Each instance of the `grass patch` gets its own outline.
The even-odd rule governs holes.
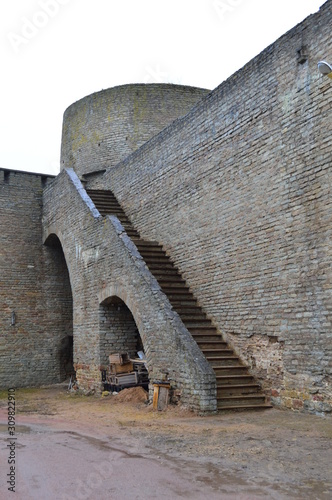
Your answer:
[[[1,390],[0,393],[0,401],[2,400],[6,400],[7,402],[8,394],[7,390]]]

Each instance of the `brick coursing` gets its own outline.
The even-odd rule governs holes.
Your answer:
[[[114,351],[111,341],[112,332],[110,328],[105,329],[105,310],[109,324],[120,321],[128,327],[122,331],[127,335],[115,344],[119,347],[132,345],[135,325],[139,332],[147,359],[150,382],[169,379],[173,390],[181,391],[181,402],[200,412],[216,411],[216,381],[214,372],[178,316],[174,311],[131,240],[116,217],[101,217],[91,201],[73,170],[66,169],[44,190],[43,217],[43,240],[47,245],[56,235],[60,240],[68,267],[73,297],[73,316],[74,360],[79,386],[85,390],[101,390],[101,372],[107,356]],[[115,298],[122,300],[130,312],[125,320],[109,307],[104,306]]]
[[[74,335],[74,360],[80,387],[100,390],[100,371],[108,349],[115,345],[103,321],[121,321],[106,304],[114,296],[122,300],[130,312],[122,346],[131,346],[135,321],[146,352],[151,381],[168,376],[184,403],[199,411],[213,411],[216,406],[215,375],[170,304],[116,217],[101,217],[73,171],[65,167],[73,167],[79,176],[105,168],[105,174],[85,177],[89,186],[112,190],[142,237],[162,243],[206,312],[262,384],[275,404],[298,410],[325,413],[332,410],[331,377],[332,254],[331,237],[332,218],[331,185],[332,83],[317,72],[317,61],[332,58],[330,31],[332,23],[332,0],[327,1],[317,13],[296,26],[209,94],[204,91],[191,91],[163,86],[162,93],[144,86],[112,89],[91,95],[68,108],[64,118],[61,174],[51,182],[45,176],[0,170],[0,239],[1,297],[0,326],[1,386],[38,384],[62,379],[60,352],[66,335]],[[10,326],[11,312],[17,312],[17,324]],[[158,99],[171,106],[168,110],[156,105]]]
[[[332,1],[327,1],[320,10],[287,33],[203,99],[184,117],[176,121],[115,167],[111,165],[102,177],[90,182],[89,187],[103,186],[112,190],[142,237],[162,243],[197,297],[201,305],[268,391],[275,391],[274,403],[292,407],[293,401],[302,400],[304,409],[318,412],[331,410],[332,341],[331,246],[332,209],[331,202],[331,144],[332,122],[331,116],[332,90],[331,80],[320,75],[317,69],[317,61],[332,57],[330,30],[332,19]],[[305,61],[299,59],[299,52],[306,54]]]
[[[114,165],[137,149],[171,122],[187,113],[198,100],[208,93],[208,90],[188,86],[165,84],[132,84],[107,89],[88,96],[71,105],[64,113],[61,153],[61,168],[73,168],[80,175],[97,171],[105,167],[105,163]]]
[[[133,317],[129,309],[122,301],[112,299],[101,304],[100,309],[99,325],[100,329],[100,364],[107,366],[109,363],[109,354],[118,352],[122,353],[127,352],[131,358],[137,357],[139,335],[137,327]]]
[[[65,370],[63,352],[67,337],[72,334],[72,300],[67,268],[62,252],[56,249],[42,246],[42,198],[43,188],[52,179],[44,176],[0,169],[0,176],[0,317],[0,388],[31,386],[59,382],[65,378]],[[15,315],[15,324],[11,325],[13,311]]]

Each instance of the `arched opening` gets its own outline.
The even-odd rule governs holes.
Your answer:
[[[51,234],[47,239],[45,243],[45,247],[47,268],[47,281],[49,288],[47,295],[47,300],[51,301],[53,342],[52,349],[54,362],[57,366],[58,378],[60,382],[75,376],[75,372],[73,362],[74,343],[73,338],[73,303],[72,292],[67,264],[60,240],[55,234]]]
[[[106,386],[111,379],[105,374],[110,372],[109,355],[114,354],[128,353],[128,356],[132,363],[127,365],[130,372],[137,372],[137,376],[133,377],[133,379],[127,378],[131,382],[120,384],[114,381],[114,376],[112,384],[118,385],[120,389],[126,386],[141,386],[148,389],[148,378],[144,363],[143,365],[138,361],[145,356],[143,343],[140,334],[133,316],[130,310],[124,302],[118,296],[113,296],[104,300],[100,305],[99,312],[100,334],[100,363],[105,373],[103,378]],[[114,371],[112,375],[117,375]]]

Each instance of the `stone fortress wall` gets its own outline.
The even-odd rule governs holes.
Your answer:
[[[332,344],[332,293],[331,242],[332,220],[331,185],[332,86],[330,80],[321,76],[317,69],[317,61],[332,58],[330,30],[332,19],[332,2],[328,1],[314,14],[292,29],[203,99],[184,117],[172,124],[117,166],[107,170],[103,177],[89,184],[112,189],[128,215],[143,237],[161,242],[167,250],[203,307],[272,396],[273,402],[289,407],[316,410],[331,408]]]
[[[0,176],[0,333],[0,388],[39,385],[58,382],[66,376],[66,360],[71,339],[73,334],[72,317],[72,296],[67,267],[62,251],[42,245],[42,220],[43,190],[53,180],[50,176],[0,169]]]
[[[61,168],[74,168],[78,175],[103,169],[106,165],[115,165],[141,146],[148,140],[173,121],[187,113],[200,98],[207,94],[207,90],[188,86],[164,84],[134,84],[120,86],[101,91],[85,97],[70,106],[64,113],[62,137],[61,160]]]
[[[55,181],[43,176],[2,170],[0,179],[1,269],[3,307],[0,314],[1,338],[1,385],[35,385],[64,378],[62,347],[74,324],[74,359],[87,385],[97,385],[99,340],[91,334],[100,303],[107,304],[106,290],[117,289],[116,279],[121,281],[119,296],[126,304],[126,280],[144,284],[148,278],[123,264],[118,277],[116,266],[106,282],[94,277],[90,262],[98,261],[101,271],[105,263],[95,255],[105,255],[100,219],[91,216],[73,188],[71,167],[89,188],[111,189],[143,238],[160,242],[178,267],[203,308],[258,379],[275,404],[314,412],[328,412],[332,410],[331,367],[332,352],[331,233],[332,229],[331,178],[332,81],[317,72],[317,61],[332,58],[330,34],[332,3],[328,0],[319,11],[288,32],[213,91],[166,85],[128,85],[93,94],[72,105],[65,113],[61,161],[63,170]],[[196,371],[190,362],[186,372],[176,374],[188,399],[196,398],[196,408],[208,407],[214,393],[204,386],[204,376],[212,378],[203,360],[197,364],[203,395],[200,402],[184,381]],[[128,287],[134,318],[147,336],[151,326],[142,324],[142,311],[134,289]],[[127,262],[118,238],[123,234],[110,226],[107,234],[113,234],[113,256],[120,252],[121,262]],[[74,231],[68,227],[71,211],[82,206],[82,222],[72,221]],[[197,353],[181,329],[181,350],[185,344],[193,359]],[[144,289],[153,307],[163,299]],[[166,335],[173,335],[174,317],[163,326]],[[156,375],[168,364],[164,357],[160,366],[152,354]],[[169,355],[173,357],[176,341],[167,343]],[[164,321],[154,308],[157,324]],[[99,237],[97,247],[89,236]],[[11,325],[13,311],[18,319]],[[89,289],[93,294],[91,310]]]

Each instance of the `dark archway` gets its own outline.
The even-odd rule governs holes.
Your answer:
[[[59,381],[65,380],[71,376],[75,375],[73,363],[73,352],[74,348],[73,333],[73,300],[69,274],[66,261],[60,240],[55,234],[50,234],[45,243],[45,248],[47,268],[47,275],[45,281],[49,289],[47,293],[48,300],[52,300],[52,325],[54,342],[52,348],[54,355],[54,362],[58,365]]]
[[[100,335],[100,363],[105,367],[108,363],[108,358],[109,354],[117,352],[127,352],[131,358],[138,358],[138,351],[144,351],[142,341],[135,321],[131,312],[124,302],[118,297],[114,296],[104,300],[100,305],[99,311]]]

